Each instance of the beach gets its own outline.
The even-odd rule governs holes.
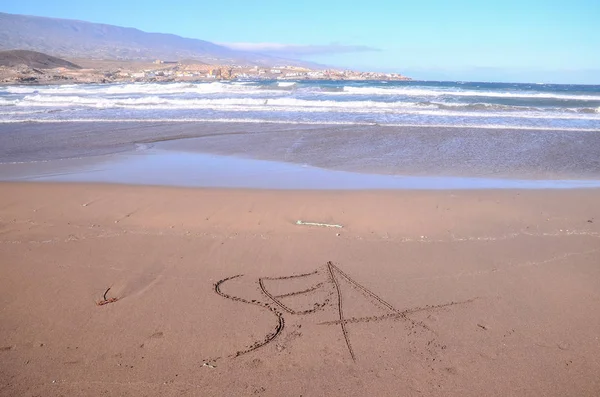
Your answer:
[[[77,2],[58,0],[0,2],[0,397],[181,397],[600,397],[600,112],[599,1],[551,2],[471,2],[464,7],[448,1],[291,2],[237,1],[160,3],[127,1]]]
[[[335,191],[291,191],[142,187],[118,185],[2,183],[0,197],[2,284],[0,318],[2,395],[311,395],[528,395],[595,396],[600,392],[600,364],[598,272],[600,239],[599,190]],[[296,224],[300,221],[343,226],[333,227]]]
[[[600,204],[600,145],[597,114],[589,110],[599,101],[596,87],[538,87],[467,83],[389,83],[301,83],[290,85],[263,83],[147,84],[17,87],[0,89],[0,254],[0,395],[245,396],[595,396],[600,395]],[[460,99],[464,110],[447,110]],[[445,103],[422,103],[427,95]]]

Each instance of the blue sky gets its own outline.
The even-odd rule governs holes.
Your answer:
[[[226,44],[239,48],[250,48],[256,51],[291,56],[327,64],[358,69],[400,72],[415,78],[432,79],[585,83],[600,84],[600,0],[543,1],[533,0],[431,0],[411,1],[391,0],[349,1],[305,0],[297,2],[262,0],[219,0],[205,1],[123,0],[83,1],[60,0],[12,1],[0,3],[0,11],[14,13],[84,20],[138,28],[145,31],[169,33]]]

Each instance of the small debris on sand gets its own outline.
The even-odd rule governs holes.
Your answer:
[[[111,287],[109,287],[105,292],[103,296],[103,300],[96,302],[97,306],[101,306],[118,301],[118,298],[107,298],[107,293],[110,291]]]
[[[326,227],[337,228],[343,228],[343,226],[338,224],[316,223],[318,222],[307,222],[300,220],[299,219],[296,223],[297,225],[316,226]]]

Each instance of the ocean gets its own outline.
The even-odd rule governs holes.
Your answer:
[[[27,86],[0,86],[0,123],[88,121],[130,121],[153,122],[159,121],[190,122],[196,121],[360,125],[475,127],[483,128],[565,130],[600,130],[600,86],[582,85],[526,84],[456,82],[387,81],[237,81],[231,82],[173,83],[136,83],[93,85]]]

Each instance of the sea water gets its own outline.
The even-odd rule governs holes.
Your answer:
[[[31,122],[98,121],[170,121],[261,122],[323,124],[422,126],[450,126],[560,130],[567,129],[600,130],[600,85],[574,85],[401,81],[243,81],[226,82],[90,84],[51,86],[0,86],[0,122],[7,123]]]

